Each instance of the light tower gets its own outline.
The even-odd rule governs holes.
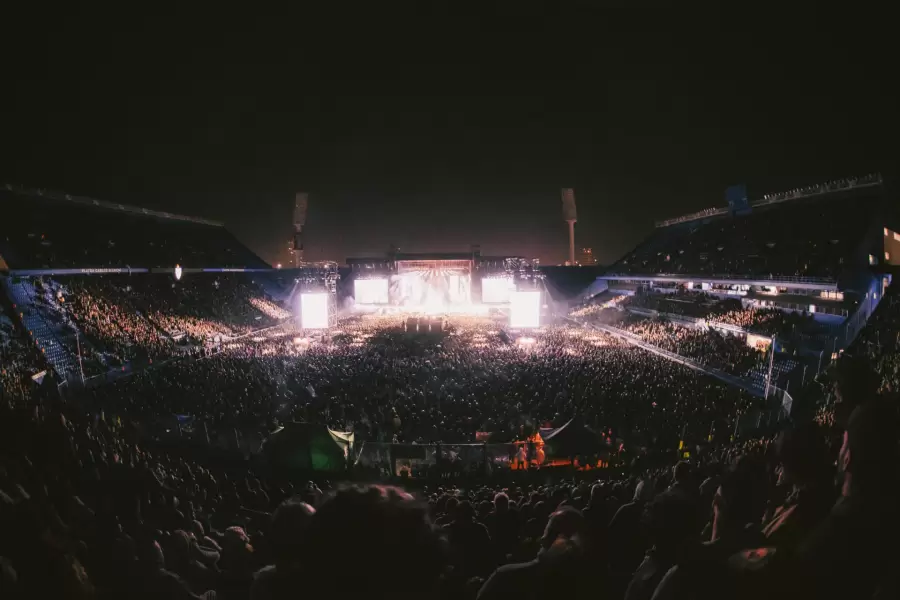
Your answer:
[[[575,243],[574,226],[577,220],[577,216],[576,209],[574,191],[572,188],[563,188],[562,191],[563,216],[564,220],[568,225],[569,231],[569,265],[575,265]]]
[[[294,266],[299,268],[303,262],[304,245],[303,244],[303,228],[305,225],[308,202],[308,193],[297,192],[295,199],[295,204],[293,220],[294,230],[292,252],[294,256]]]

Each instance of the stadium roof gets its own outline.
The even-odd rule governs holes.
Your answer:
[[[118,203],[109,202],[88,197],[69,194],[35,188],[28,188],[5,183],[1,189],[24,198],[45,198],[49,200],[79,204],[96,208],[130,213],[159,218],[193,222],[213,226],[225,226],[222,222],[195,217],[154,210]]]
[[[832,288],[843,278],[869,268],[868,256],[880,256],[882,224],[877,217],[883,213],[883,191],[879,177],[877,185],[841,185],[824,192],[793,196],[787,201],[775,196],[754,204],[735,214],[708,213],[695,220],[682,220],[656,229],[634,249],[608,269],[605,279],[634,279],[668,281],[744,282],[761,285],[779,282],[803,284],[797,287]]]
[[[881,175],[876,173],[860,177],[842,179],[773,194],[767,194],[760,198],[749,203],[750,208],[779,203],[801,198],[807,198],[855,189],[878,187],[884,184]],[[711,207],[703,210],[662,221],[656,223],[656,227],[665,227],[676,224],[717,216],[728,215],[730,211],[729,207]]]
[[[242,244],[218,222],[90,199],[11,186],[2,186],[0,192],[0,252],[11,271],[28,269],[103,268],[172,268],[177,264],[184,268],[234,268],[257,269],[271,267]]]

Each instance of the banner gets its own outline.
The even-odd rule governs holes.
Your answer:
[[[119,274],[146,273],[150,271],[145,268],[134,268],[127,267],[123,268],[78,268],[56,269],[35,269],[19,270],[21,269],[10,270],[10,274],[16,276],[42,276],[65,275]]]

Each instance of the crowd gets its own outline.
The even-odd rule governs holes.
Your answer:
[[[0,401],[19,404],[25,402],[30,399],[35,383],[32,377],[47,368],[43,359],[33,343],[24,337],[21,331],[15,326],[12,314],[7,314],[7,310],[0,310]]]
[[[745,374],[756,366],[764,359],[764,355],[756,349],[749,347],[741,336],[724,334],[714,329],[680,325],[664,319],[650,319],[632,315],[622,322],[623,329],[662,349],[694,359],[704,365],[738,375]]]
[[[491,432],[495,441],[515,440],[527,429],[546,424],[561,425],[578,414],[594,430],[638,445],[671,447],[681,437],[706,440],[714,431],[721,437],[731,431],[737,412],[747,407],[749,398],[681,365],[621,342],[611,336],[569,326],[553,326],[517,338],[486,319],[454,317],[447,331],[406,332],[401,317],[369,317],[345,321],[326,337],[302,338],[291,332],[226,344],[222,351],[201,360],[178,361],[89,393],[93,404],[141,420],[188,414],[204,432],[233,439],[235,428],[244,435],[258,435],[292,419],[325,424],[338,431],[353,430],[360,439],[390,442],[474,442],[478,432]]]
[[[731,325],[759,334],[786,336],[796,332],[808,333],[821,331],[824,327],[816,323],[811,314],[784,311],[777,308],[749,306],[744,306],[740,299],[730,298],[722,299],[714,295],[703,292],[679,291],[672,293],[655,293],[645,292],[623,297],[622,305],[653,310],[663,313],[667,313]]]
[[[0,408],[0,592],[6,598],[280,599],[311,592],[405,598],[539,598],[553,596],[626,600],[680,598],[858,598],[873,600],[896,597],[900,553],[891,542],[900,527],[897,514],[897,416],[895,398],[870,394],[851,379],[838,383],[839,417],[831,428],[799,423],[772,440],[749,440],[667,468],[647,467],[636,461],[628,469],[585,477],[556,477],[458,486],[452,482],[408,491],[377,485],[345,486],[261,476],[251,470],[210,465],[140,444],[133,429],[102,414],[92,418],[48,398],[31,408]]]
[[[413,329],[402,316],[348,317],[326,335],[305,333],[290,324],[217,345],[208,354],[153,366],[126,379],[68,396],[66,401],[30,380],[42,362],[8,318],[0,318],[0,377],[0,518],[0,598],[176,598],[275,599],[309,592],[390,597],[481,599],[563,596],[623,599],[805,597],[883,599],[895,595],[900,554],[889,541],[899,532],[897,474],[898,298],[892,290],[848,354],[823,382],[830,400],[810,421],[800,418],[776,437],[733,439],[734,421],[754,400],[680,365],[598,332],[563,324],[519,332],[482,317],[449,317],[443,327]],[[284,422],[300,420],[354,432],[360,441],[471,443],[481,431],[498,440],[520,439],[542,425],[560,425],[577,415],[628,460],[613,470],[497,472],[484,479],[405,481],[407,490],[377,485],[348,486],[261,471],[242,460],[221,460],[165,440],[160,432],[183,422],[214,446],[262,436]],[[630,316],[618,324],[658,345],[727,370],[740,371],[755,353],[734,338]],[[82,289],[67,283],[62,304],[87,312],[85,297],[127,307],[129,288]],[[214,301],[204,312],[236,332],[249,321],[244,310]],[[243,287],[219,285],[224,294],[275,320]],[[148,304],[177,310],[163,289],[133,312],[150,315]],[[184,311],[205,301],[202,289],[184,293]],[[128,322],[96,303],[94,319],[108,312],[116,324]]]
[[[862,330],[848,352],[858,356],[871,364],[874,370],[882,377],[881,388],[883,392],[900,393],[900,296],[895,285],[888,288],[877,309],[869,320],[867,327]]]
[[[748,331],[758,332],[769,335],[781,334],[795,325],[791,323],[793,317],[797,313],[790,313],[774,308],[743,307],[739,309],[734,309],[715,316],[710,320],[736,326]],[[809,323],[813,321],[812,314],[799,316],[796,320],[801,320]]]
[[[677,323],[662,317],[650,318],[605,307],[594,306],[577,312],[578,320],[589,323],[599,323],[611,326],[639,337],[644,341],[666,351],[692,359],[703,365],[739,376],[745,376],[751,371],[760,366],[765,359],[764,353],[748,346],[742,335],[734,335],[704,326],[690,326]]]
[[[262,290],[251,280],[245,277],[201,275],[195,275],[178,282],[137,279],[132,285],[135,298],[145,299],[148,317],[170,333],[183,332],[196,339],[207,339],[217,336],[231,336],[244,334],[252,330],[272,325],[292,315],[264,297]]]
[[[195,275],[178,282],[167,276],[143,276],[110,275],[102,277],[97,276],[31,280],[35,294],[34,305],[47,319],[81,335],[81,348],[71,348],[72,353],[81,352],[86,375],[96,374],[134,360],[150,361],[180,356],[194,347],[202,347],[289,320],[292,314],[269,299],[254,280],[238,275],[226,277]]]
[[[775,202],[812,195],[822,194],[827,192],[845,190],[858,186],[878,184],[882,182],[882,176],[877,173],[862,176],[829,181],[821,184],[817,184],[773,194],[766,194],[757,204],[762,204]]]
[[[171,352],[172,342],[159,328],[126,302],[124,297],[115,286],[106,285],[101,281],[88,278],[74,278],[66,284],[65,292],[59,291],[58,306],[93,345],[114,356],[121,363],[141,357],[158,358],[168,356]]]

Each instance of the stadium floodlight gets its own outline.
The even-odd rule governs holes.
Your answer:
[[[319,293],[305,293],[301,294],[301,324],[304,329],[324,329],[328,328],[328,293],[323,292]]]
[[[180,265],[176,264],[174,271],[174,274],[176,281],[180,281],[183,271]]]
[[[510,293],[510,327],[515,328],[536,328],[540,326],[540,315],[541,291],[515,291]]]

